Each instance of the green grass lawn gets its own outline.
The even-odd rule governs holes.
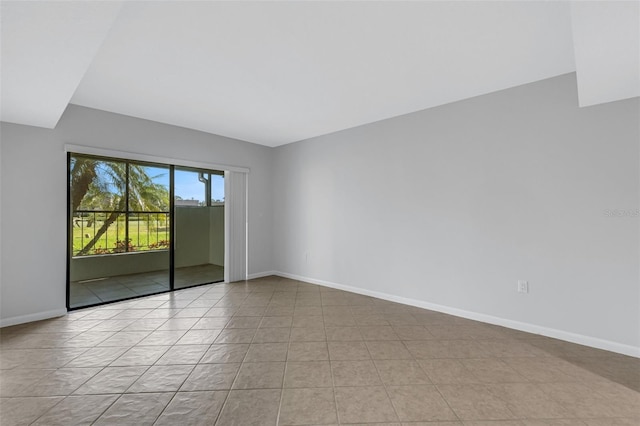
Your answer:
[[[129,228],[130,250],[143,251],[169,248],[165,245],[154,246],[160,242],[169,240],[168,222],[163,215],[149,215],[148,217],[142,216],[129,218]],[[123,252],[117,248],[117,242],[121,241],[119,248],[123,248],[126,235],[125,216],[121,215],[116,221],[112,223],[87,255],[104,254],[108,252]],[[73,217],[73,256],[77,254],[98,232],[104,222],[105,215],[97,213],[94,221],[87,217]]]

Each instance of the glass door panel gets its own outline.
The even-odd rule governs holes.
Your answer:
[[[69,281],[69,308],[76,308],[100,304],[169,290],[170,268],[169,244],[170,224],[169,193],[169,167],[122,160],[107,159],[73,154],[69,158],[69,197],[70,203],[69,228],[70,232]]]
[[[174,176],[174,288],[178,289],[200,284],[223,281],[224,273],[224,177],[222,172],[175,167]]]

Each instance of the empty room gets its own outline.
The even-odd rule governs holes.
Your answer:
[[[8,1],[0,0],[0,425],[140,425],[617,426],[640,425],[640,1]]]

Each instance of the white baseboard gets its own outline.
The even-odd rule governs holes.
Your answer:
[[[43,320],[67,315],[67,309],[57,309],[31,314],[18,316],[0,319],[0,327],[4,327],[26,323],[30,322]]]
[[[527,323],[512,320],[427,302],[415,299],[397,296],[386,293],[364,289],[317,279],[277,271],[272,274],[283,277],[364,295],[439,312],[478,321],[553,338],[635,357],[640,359],[640,347],[633,346],[593,337]]]
[[[252,274],[248,274],[247,279],[248,280],[259,278],[261,278],[274,275],[278,275],[278,273],[274,271],[267,271],[263,272],[255,273]]]

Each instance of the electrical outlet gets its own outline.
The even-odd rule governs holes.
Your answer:
[[[517,287],[518,292],[523,293],[527,293],[529,292],[529,288],[528,281],[520,280],[518,280]]]

